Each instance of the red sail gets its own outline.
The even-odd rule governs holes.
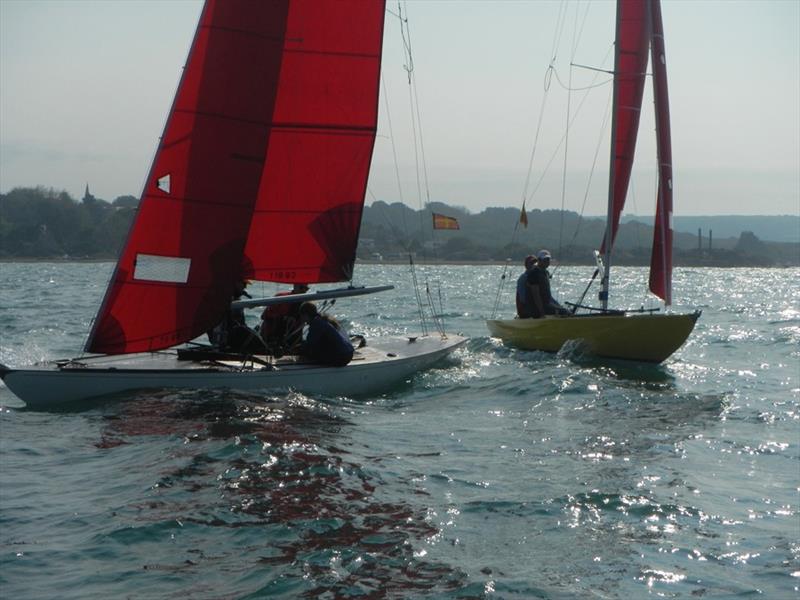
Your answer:
[[[614,108],[611,149],[612,153],[611,180],[609,184],[609,220],[612,246],[615,238],[628,189],[635,151],[648,58],[649,36],[649,25],[645,0],[617,0],[616,54],[614,74]],[[603,240],[601,252],[605,253],[607,240]]]
[[[651,5],[652,33],[652,47],[651,45],[655,110],[656,116],[656,137],[658,150],[659,176],[657,201],[649,285],[652,292],[663,299],[666,305],[671,305],[672,244],[673,240],[672,221],[673,202],[670,122],[663,27],[659,0],[652,0]]]
[[[385,2],[300,0],[290,2],[283,59],[268,148],[255,211],[246,246],[244,271],[247,277],[261,280],[308,283],[342,281],[351,279],[377,123],[380,66]]]
[[[352,177],[351,169],[366,170],[369,156],[355,167],[342,157],[340,163],[323,165],[303,160],[301,166],[286,154],[294,149],[272,139],[276,123],[285,124],[286,104],[307,95],[302,105],[309,114],[330,102],[348,99],[337,88],[358,87],[363,95],[373,92],[358,73],[341,73],[335,82],[325,79],[327,96],[319,97],[320,89],[303,87],[329,65],[322,59],[305,78],[294,79],[287,75],[300,54],[320,53],[319,38],[338,37],[332,29],[345,26],[350,34],[379,40],[383,22],[375,31],[359,32],[357,28],[366,26],[362,13],[383,12],[383,4],[344,3],[333,0],[298,1],[206,0],[186,66],[131,229],[86,347],[87,351],[113,354],[161,349],[197,337],[218,323],[227,309],[235,284],[243,277],[242,264],[255,207],[269,184],[261,176],[274,176],[277,169],[303,168],[305,179],[334,178],[325,168],[340,168],[342,178]],[[329,112],[358,110],[345,105],[326,108]],[[289,232],[295,224],[284,219],[281,227]],[[342,229],[356,228],[346,219]],[[299,190],[292,198],[304,197]]]

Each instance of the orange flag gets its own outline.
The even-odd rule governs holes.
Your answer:
[[[433,221],[433,229],[440,229],[459,230],[460,228],[457,219],[440,214],[432,213]]]

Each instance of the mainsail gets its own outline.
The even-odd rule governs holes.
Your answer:
[[[670,126],[665,56],[660,0],[617,0],[617,13],[616,54],[614,78],[614,108],[612,130],[612,150],[609,191],[608,223],[601,250],[606,256],[607,270],[610,263],[610,252],[617,232],[629,185],[638,131],[649,50],[653,72],[653,84],[656,119],[656,137],[658,153],[658,186],[653,244],[649,285],[652,292],[663,299],[666,305],[671,304],[672,236],[672,175]]]
[[[384,0],[282,0],[262,3],[249,0],[206,0],[189,57],[131,229],[87,343],[87,351],[111,354],[155,350],[193,339],[214,326],[228,308],[235,285],[245,277],[277,281],[334,281],[347,279],[353,263],[377,118],[378,83],[384,7]]]
[[[266,159],[245,253],[245,276],[260,280],[309,283],[343,281],[351,279],[377,123],[381,53],[385,2],[303,0],[290,3],[280,76]]]

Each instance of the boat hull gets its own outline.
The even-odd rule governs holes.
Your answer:
[[[8,388],[31,408],[57,408],[88,399],[137,390],[170,388],[191,389],[228,389],[257,392],[294,390],[309,394],[358,396],[377,393],[401,382],[417,371],[428,368],[467,342],[463,336],[451,335],[446,337],[386,338],[372,342],[357,351],[352,362],[343,367],[330,367],[304,362],[293,357],[255,362],[238,360],[204,361],[178,360],[177,351],[87,358],[61,365],[53,363],[24,369],[3,368],[1,375]]]
[[[685,314],[580,315],[571,317],[560,317],[550,316],[540,319],[487,320],[487,326],[492,336],[499,338],[506,344],[522,349],[557,352],[568,342],[573,341],[585,352],[601,357],[657,363],[664,361],[684,343],[692,331],[700,312]]]

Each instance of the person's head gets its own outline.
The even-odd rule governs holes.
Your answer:
[[[551,259],[551,255],[549,251],[545,249],[541,249],[536,256],[538,263],[546,268],[549,264]]]
[[[312,302],[303,302],[299,308],[299,314],[301,319],[305,322],[309,322],[315,317],[319,315],[316,305]]]
[[[293,286],[292,293],[295,294],[300,294],[308,292],[309,288],[308,284],[304,283],[294,283]]]
[[[536,262],[537,261],[536,257],[532,255],[529,255],[525,258],[524,263],[525,269],[527,270],[531,269]]]

